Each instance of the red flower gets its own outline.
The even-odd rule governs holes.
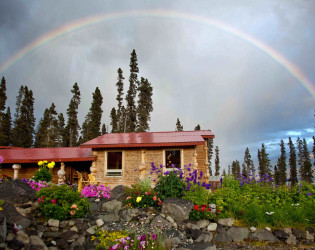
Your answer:
[[[205,207],[202,207],[202,212],[203,212],[207,209]]]
[[[194,208],[194,210],[199,210],[199,206],[197,205],[195,205]]]
[[[42,200],[46,199],[45,198],[45,196],[42,196]]]
[[[222,211],[218,210],[216,211],[219,213]]]
[[[139,193],[139,191],[136,191],[135,194],[138,195]]]
[[[151,194],[151,190],[150,190],[146,193]]]
[[[211,208],[208,208],[208,211],[211,211]]]
[[[155,196],[153,196],[153,200],[156,201],[157,199],[157,197]]]
[[[159,198],[158,205],[162,205],[162,202]]]

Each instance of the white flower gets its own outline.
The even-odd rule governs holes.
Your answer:
[[[271,215],[275,212],[264,212],[268,215]]]

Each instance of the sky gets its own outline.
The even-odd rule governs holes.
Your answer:
[[[38,123],[45,109],[55,102],[57,112],[65,114],[72,96],[71,91],[73,84],[77,82],[81,92],[81,102],[79,106],[79,123],[82,124],[91,104],[92,94],[98,86],[103,96],[103,111],[102,122],[110,127],[110,109],[117,106],[116,95],[117,69],[121,68],[125,77],[124,86],[126,94],[128,87],[130,53],[135,49],[138,57],[139,77],[147,78],[153,87],[153,110],[151,114],[150,131],[175,131],[177,117],[186,131],[193,130],[198,123],[202,129],[210,129],[215,135],[214,145],[219,147],[221,169],[226,167],[237,158],[242,164],[245,150],[247,146],[257,167],[257,151],[264,142],[274,164],[280,153],[280,139],[287,143],[289,135],[295,141],[297,137],[306,138],[311,148],[315,122],[315,25],[315,0],[219,0],[129,1],[39,0],[0,0],[0,77],[5,76],[7,87],[7,104],[14,114],[16,97],[20,86],[25,84],[33,91],[35,100],[35,116]]]

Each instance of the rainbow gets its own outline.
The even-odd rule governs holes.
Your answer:
[[[174,11],[159,9],[161,10],[135,10],[111,13],[92,16],[68,23],[65,25],[49,32],[38,38],[26,46],[15,54],[0,66],[0,75],[3,75],[4,72],[19,60],[35,50],[54,40],[62,37],[70,33],[86,27],[106,21],[115,19],[131,17],[170,18],[175,19],[181,19],[206,25],[228,33],[246,42],[260,50],[280,64],[298,80],[308,91],[315,99],[315,86],[303,73],[298,67],[277,51],[255,38],[222,22],[206,17],[194,15],[189,13]]]

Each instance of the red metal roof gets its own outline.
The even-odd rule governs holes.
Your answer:
[[[87,161],[93,161],[96,159],[92,155],[92,150],[88,148],[70,147],[64,147],[62,148],[18,148],[4,149],[0,149],[0,154],[3,158],[3,163],[36,163],[39,161],[43,160],[59,162],[64,162]]]
[[[156,147],[179,146],[188,146],[204,144],[206,138],[214,138],[214,134],[209,130],[201,130],[199,131],[188,131],[156,132],[152,132],[130,133],[111,133],[103,135],[82,144],[81,143],[81,147],[100,148],[119,148],[142,147]]]

